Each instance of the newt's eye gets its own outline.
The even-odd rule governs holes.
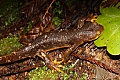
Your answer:
[[[101,32],[99,31],[97,31],[97,35],[100,36],[101,34]]]

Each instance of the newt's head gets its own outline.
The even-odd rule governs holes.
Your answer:
[[[96,38],[97,38],[102,34],[104,30],[103,26],[96,23],[93,23],[94,30],[96,33]]]
[[[89,37],[87,38],[86,39],[85,41],[87,41],[87,40],[90,41],[97,39],[102,33],[104,30],[103,26],[98,24],[94,22],[95,23],[88,22],[90,23],[85,23],[87,24],[83,26],[84,29],[87,35],[86,37]]]

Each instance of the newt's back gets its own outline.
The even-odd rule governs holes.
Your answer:
[[[59,30],[58,32],[58,30],[50,32],[44,34],[39,36],[32,44],[32,45],[36,45],[37,44],[39,46],[43,47],[43,49],[48,49],[52,47],[59,47],[65,45],[70,45],[74,44],[76,40],[79,41],[88,42],[86,41],[91,41],[99,37],[102,32],[103,32],[104,28],[100,25],[96,23],[93,23],[89,22],[85,24],[82,28],[77,29],[63,30]]]

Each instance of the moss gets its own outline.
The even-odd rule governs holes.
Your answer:
[[[3,55],[11,53],[13,50],[18,49],[22,46],[19,42],[19,38],[15,36],[11,35],[9,36],[11,37],[4,38],[0,40],[0,55]]]
[[[45,66],[37,68],[36,69],[29,72],[29,80],[56,80],[57,78],[57,73],[55,71],[54,73],[49,69]]]
[[[19,12],[20,12],[20,8],[22,6],[22,2],[17,0],[1,0],[1,2],[0,2],[0,16],[1,18],[0,19],[1,22],[0,23],[2,23],[3,25],[0,24],[0,27],[1,29],[4,28],[4,26],[7,26],[16,21],[19,20]],[[3,26],[3,25],[5,25]]]
[[[36,69],[29,72],[29,80],[57,80],[58,76],[58,72],[55,71],[53,72],[45,66],[37,68]],[[71,69],[69,73],[61,72],[59,76],[60,76],[60,80],[67,80],[71,78],[71,75],[73,75],[72,80],[76,80],[78,76],[76,72],[73,72],[71,68],[74,66],[64,66],[63,68],[63,72],[67,67],[67,69],[70,68]]]
[[[32,21],[28,22],[28,26],[26,28],[22,29],[22,33],[25,34],[29,32],[32,28],[32,22],[30,22]]]
[[[85,73],[83,73],[81,78],[79,79],[82,80],[87,80],[87,74]]]
[[[56,27],[60,26],[60,25],[63,20],[61,17],[62,17],[63,7],[60,3],[60,1],[55,1],[55,4],[53,5],[54,7],[53,12],[53,16],[52,20],[54,24]]]
[[[53,21],[55,26],[60,26],[60,25],[62,21],[63,20],[58,17],[53,17],[52,21]]]
[[[76,80],[78,75],[77,74],[76,72],[73,72],[72,67],[73,69],[74,65],[67,65],[63,67],[63,71],[65,71],[60,74],[61,76],[61,80],[68,80],[72,78],[72,80]],[[72,77],[71,78],[71,76],[72,76]]]

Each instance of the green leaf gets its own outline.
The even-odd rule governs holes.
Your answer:
[[[106,46],[107,47],[107,51],[112,55],[119,55],[120,53],[120,10],[115,7],[110,7],[108,8],[101,8],[101,11],[102,15],[98,16],[97,22],[102,25],[104,26],[104,31],[102,36],[94,42],[96,46],[101,47]]]

